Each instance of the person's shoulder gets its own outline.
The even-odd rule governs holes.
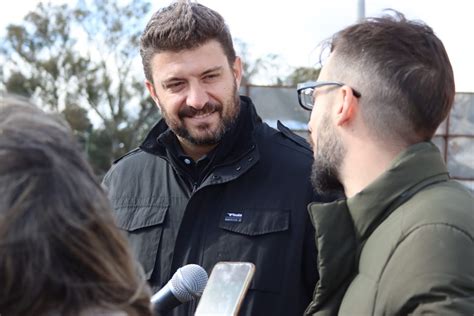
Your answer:
[[[147,159],[146,154],[139,148],[135,148],[122,156],[113,161],[111,167],[105,175],[103,181],[106,184],[116,177],[122,177],[127,174],[134,172],[136,172],[136,168],[141,168],[144,164],[143,159]]]
[[[144,165],[147,161],[151,160],[153,161],[157,161],[157,159],[153,159],[157,157],[157,156],[149,153],[143,150],[139,146],[118,158],[113,161],[111,169],[118,168],[130,168],[131,165]]]
[[[439,240],[443,239],[447,244],[449,240],[456,240],[461,236],[467,237],[468,240],[474,241],[474,201],[472,195],[468,190],[461,185],[451,180],[433,184],[419,191],[408,200],[399,206],[385,219],[379,224],[377,228],[370,237],[373,243],[377,244],[383,240],[391,240],[383,243],[387,244],[391,244],[397,247],[403,244],[408,240],[412,240],[413,236],[419,236],[410,242],[412,246],[425,237],[428,239]]]
[[[466,315],[465,310],[474,308],[472,296],[468,293],[472,292],[474,272],[472,263],[474,259],[474,242],[472,234],[461,227],[442,223],[427,223],[417,226],[407,233],[394,248],[386,244],[384,252],[391,252],[385,264],[378,287],[377,308],[386,310],[376,314],[424,314],[421,311],[445,310],[439,314],[451,314],[447,311],[459,310],[459,315]],[[456,302],[454,307],[451,302]]]
[[[138,154],[142,153],[142,150],[138,147],[130,151],[118,158],[113,161],[112,165],[115,165],[119,163],[120,162],[128,161],[136,159]]]
[[[405,222],[408,225],[420,226],[426,224],[443,224],[460,228],[469,232],[473,237],[474,233],[474,198],[467,188],[462,185],[458,182],[453,180],[449,180],[432,185],[416,194],[402,206]]]
[[[279,121],[277,123],[277,128],[275,129],[271,127],[266,124],[262,124],[261,128],[258,131],[261,142],[266,148],[271,147],[275,150],[278,150],[278,155],[293,154],[300,155],[312,159],[312,151],[310,146],[308,142],[302,137],[296,134],[287,127]]]

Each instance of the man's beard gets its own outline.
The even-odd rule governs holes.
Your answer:
[[[338,195],[344,190],[339,178],[339,172],[346,150],[334,130],[329,126],[330,118],[325,116],[321,121],[320,127],[317,130],[317,141],[315,157],[312,167],[311,182],[316,192],[322,195]]]
[[[230,98],[225,99],[223,104],[211,102],[206,103],[202,109],[198,110],[185,104],[178,112],[178,121],[171,119],[167,112],[162,107],[162,113],[165,120],[170,129],[178,136],[186,140],[195,145],[213,145],[219,143],[225,133],[233,127],[240,111],[240,103],[238,91],[234,82],[233,92]],[[208,124],[198,127],[200,133],[195,133],[187,128],[185,126],[184,119],[193,117],[197,115],[204,115],[205,114],[216,112],[219,116],[220,120],[218,127],[214,130],[210,130]]]

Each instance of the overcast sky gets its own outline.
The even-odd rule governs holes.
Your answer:
[[[303,66],[314,66],[320,58],[315,47],[323,40],[344,27],[356,22],[358,0],[243,0],[236,1],[220,0],[200,0],[199,2],[212,8],[221,13],[226,20],[234,37],[248,44],[251,59],[256,58],[272,53],[280,55],[282,63],[292,67]],[[383,9],[392,8],[404,13],[408,18],[422,20],[431,26],[444,43],[451,60],[455,75],[457,92],[474,92],[474,82],[472,78],[474,70],[474,42],[471,37],[474,30],[474,20],[472,16],[473,0],[464,0],[436,1],[430,0],[365,0],[365,8],[366,16],[380,15]],[[13,2],[0,0],[0,35],[7,24],[20,21],[27,12],[34,9],[39,0],[22,0]],[[172,2],[168,0],[153,0],[153,11]],[[54,0],[53,3],[62,3],[67,1]],[[148,20],[152,12],[143,19]],[[75,4],[76,0],[71,0],[70,4]]]

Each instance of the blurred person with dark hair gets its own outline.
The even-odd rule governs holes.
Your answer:
[[[438,149],[431,141],[435,131],[451,110],[455,93],[454,76],[448,56],[442,43],[430,27],[421,22],[407,20],[401,13],[395,13],[378,18],[370,18],[342,30],[334,35],[329,43],[331,52],[319,75],[318,81],[300,84],[298,90],[300,103],[305,109],[312,110],[309,126],[314,153],[312,183],[319,192],[344,189],[347,199],[325,204],[310,204],[310,214],[317,233],[318,267],[320,274],[313,300],[305,313],[315,315],[474,315],[474,200],[471,193],[458,182],[450,180],[444,161]]]
[[[154,14],[142,34],[140,47],[147,88],[163,117],[149,133],[140,147],[116,161],[104,179],[119,227],[124,229],[154,291],[165,285],[177,269],[186,264],[192,263],[201,265],[209,272],[218,261],[248,261],[255,264],[256,271],[241,310],[241,315],[301,315],[310,301],[317,277],[314,238],[314,232],[306,208],[308,203],[316,199],[308,176],[311,170],[312,154],[308,144],[280,123],[275,130],[262,122],[251,99],[239,94],[242,71],[242,61],[236,54],[228,27],[220,14],[198,3],[185,0],[171,3]],[[192,315],[197,305],[195,300],[173,310],[171,315]]]
[[[132,315],[136,316],[151,315],[149,289],[134,262],[125,238],[115,225],[107,198],[85,159],[68,126],[59,118],[45,113],[22,99],[9,96],[0,98],[0,316],[25,315]]]

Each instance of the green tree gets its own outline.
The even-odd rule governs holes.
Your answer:
[[[278,54],[270,53],[252,60],[250,56],[249,48],[247,43],[239,39],[234,39],[237,53],[242,59],[242,70],[243,68],[242,86],[255,84],[256,77],[260,75],[270,79],[266,79],[266,84],[273,85],[279,85],[283,83],[279,75],[279,71],[283,64],[281,58]]]
[[[103,151],[99,162],[94,160],[98,155],[89,155],[97,173],[102,173],[110,164],[111,160],[118,157],[137,145],[145,130],[159,118],[158,112],[155,108],[144,87],[141,66],[138,56],[139,52],[139,37],[144,27],[144,18],[150,7],[149,3],[143,0],[133,0],[127,4],[110,0],[96,0],[90,3],[81,0],[75,8],[65,5],[39,4],[35,10],[26,15],[22,23],[18,25],[9,25],[0,52],[5,64],[1,78],[4,88],[9,92],[31,97],[41,106],[50,110],[62,113],[76,132],[86,138],[86,149],[95,149]],[[90,120],[94,121],[95,131],[91,130]],[[97,140],[99,144],[90,144]],[[108,166],[103,162],[108,160]]]
[[[308,81],[315,81],[319,78],[320,68],[306,67],[298,67],[291,73],[285,78],[284,82],[286,85],[295,86],[299,83],[305,82]]]

